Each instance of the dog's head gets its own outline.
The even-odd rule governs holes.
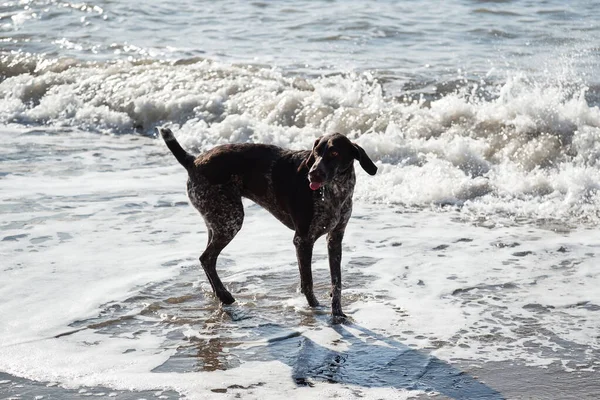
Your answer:
[[[346,136],[338,133],[326,135],[321,137],[315,141],[310,154],[300,165],[300,169],[307,168],[310,187],[312,190],[316,190],[332,180],[339,174],[348,171],[353,165],[354,160],[358,160],[362,168],[370,175],[375,175],[377,168],[362,148],[349,140]]]

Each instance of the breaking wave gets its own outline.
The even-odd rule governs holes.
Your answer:
[[[198,151],[226,142],[261,142],[299,149],[308,147],[317,136],[336,131],[347,135],[365,148],[381,168],[377,177],[358,179],[357,196],[364,201],[397,204],[409,207],[456,205],[476,216],[493,214],[506,216],[510,219],[552,219],[598,222],[600,206],[600,112],[596,101],[598,90],[562,71],[559,75],[533,78],[518,70],[495,82],[460,78],[453,82],[426,83],[411,82],[392,93],[388,84],[369,72],[310,77],[283,73],[279,70],[245,65],[232,65],[204,59],[181,60],[176,62],[149,61],[81,64],[71,59],[50,60],[13,54],[2,56],[0,63],[1,82],[0,123],[74,128],[94,132],[153,135],[154,126],[171,125],[183,144]]]

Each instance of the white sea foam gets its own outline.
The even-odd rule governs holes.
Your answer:
[[[0,180],[2,201],[6,211],[0,250],[4,261],[0,289],[0,370],[36,380],[58,382],[65,387],[104,386],[114,390],[133,389],[177,390],[190,398],[204,398],[212,390],[225,390],[232,396],[239,392],[246,398],[333,398],[356,392],[368,398],[409,398],[425,391],[444,392],[441,383],[417,384],[393,374],[379,383],[359,384],[366,374],[351,367],[365,362],[373,367],[407,356],[404,367],[409,377],[437,359],[448,377],[455,373],[451,364],[459,358],[478,365],[488,361],[518,360],[534,366],[560,362],[568,369],[598,369],[595,356],[600,350],[597,336],[600,275],[595,267],[596,243],[585,228],[562,234],[529,226],[503,227],[495,221],[482,228],[460,222],[463,213],[399,212],[402,208],[358,202],[344,244],[344,308],[356,324],[340,330],[326,323],[327,311],[311,311],[300,294],[292,242],[293,233],[255,205],[246,204],[246,225],[219,259],[220,273],[239,301],[232,318],[220,312],[196,261],[207,236],[199,215],[184,202],[185,173],[162,145],[159,150],[155,140],[128,135],[115,137],[76,132],[44,135],[11,132],[2,143],[2,155],[17,145],[30,148],[29,153],[12,153],[16,158],[5,161],[11,172]],[[315,362],[330,353],[346,357],[350,367],[335,387],[316,379],[312,389],[295,386],[292,377],[299,372],[277,351],[277,343],[284,345],[295,337]],[[441,188],[429,185],[431,198],[456,189],[464,175],[452,175],[451,161],[433,157],[422,166],[381,163],[383,181],[400,177],[411,183],[436,175]],[[236,362],[224,370],[156,371],[163,365],[183,357],[176,352],[200,342],[192,360]],[[318,297],[328,306],[326,245],[320,240],[315,247],[314,270]],[[361,196],[366,199],[371,178],[362,173],[358,178]],[[358,138],[367,149],[379,135],[370,134]],[[199,143],[196,136],[183,129],[186,144]],[[399,181],[388,184],[394,191],[404,187]],[[355,361],[372,351],[378,357]],[[54,336],[79,330],[69,336]],[[405,177],[396,173],[407,169]]]
[[[375,78],[367,73],[306,79],[283,76],[279,71],[240,67],[204,61],[189,65],[158,63],[95,65],[33,75],[22,74],[0,82],[0,90],[5,96],[0,114],[1,121],[74,127],[111,132],[129,133],[138,130],[149,133],[157,125],[172,125],[181,143],[198,151],[226,142],[265,142],[298,149],[310,147],[315,137],[327,132],[337,131],[347,135],[364,147],[381,168],[379,175],[358,185],[357,194],[362,200],[421,206],[448,204],[460,205],[475,213],[502,214],[519,218],[554,218],[598,221],[600,176],[597,165],[600,154],[600,109],[587,103],[585,84],[569,85],[560,80],[554,84],[531,79],[518,72],[496,86],[487,85],[485,99],[477,87],[449,93],[431,102],[404,102],[386,95]]]

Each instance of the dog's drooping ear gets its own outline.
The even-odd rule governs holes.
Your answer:
[[[354,157],[358,160],[361,166],[367,173],[371,175],[375,175],[378,169],[366,153],[363,148],[356,144],[352,143],[355,149],[355,153]]]
[[[314,163],[315,161],[314,150],[316,146],[317,146],[321,139],[322,138],[317,138],[319,139],[316,139],[313,145],[313,147],[308,157],[304,160],[302,162],[298,168],[298,172],[305,168],[310,169]]]

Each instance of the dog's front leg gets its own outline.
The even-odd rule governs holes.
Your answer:
[[[294,237],[294,245],[295,245],[301,281],[301,292],[305,295],[309,305],[316,308],[319,304],[314,294],[313,289],[312,269],[311,268],[312,256],[314,241],[308,238],[296,234]]]
[[[341,292],[342,288],[341,277],[342,240],[344,235],[345,225],[332,231],[327,236],[327,242],[332,288],[331,286],[332,305],[332,315],[335,317],[341,317],[346,318],[346,315],[342,312],[341,301]]]

